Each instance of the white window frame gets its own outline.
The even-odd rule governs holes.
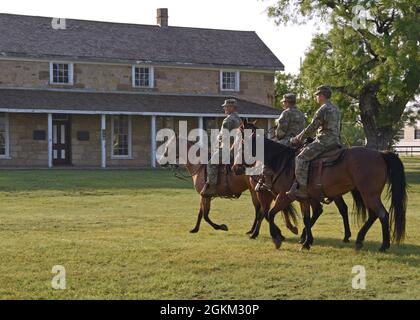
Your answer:
[[[133,65],[132,68],[132,87],[135,88],[154,88],[154,68],[153,66],[145,65]],[[136,68],[148,68],[149,70],[149,86],[137,86],[136,83],[135,79],[136,73]]]
[[[420,128],[414,128],[414,140],[417,140],[415,141],[420,140],[420,138],[416,138],[416,132],[420,132]]]
[[[10,134],[9,119],[9,115],[8,113],[4,113],[5,117],[5,136],[6,134],[5,141],[5,153],[4,155],[0,155],[0,159],[10,159]]]
[[[240,90],[240,72],[239,70],[223,69],[224,70],[220,70],[219,79],[220,77],[220,90],[222,91],[239,92]],[[223,86],[223,73],[226,72],[234,72],[235,74],[235,89],[224,89]]]
[[[74,64],[70,62],[56,61],[52,61],[49,65],[50,80],[50,84],[55,85],[70,85],[70,86],[74,84]],[[53,76],[53,65],[55,64],[67,64],[69,67],[69,82],[67,83],[58,83],[53,81],[54,77]]]
[[[111,116],[111,151],[111,159],[116,160],[123,160],[123,159],[127,160],[131,160],[132,158],[132,119],[131,115],[122,115],[128,117],[128,155],[114,155],[113,140],[114,142],[114,119],[119,116],[117,115],[113,116]]]

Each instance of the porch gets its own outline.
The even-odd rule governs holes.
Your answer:
[[[223,116],[220,105],[226,97],[172,96],[127,94],[85,93],[25,90],[0,90],[1,99],[0,106],[0,168],[53,167],[96,168],[156,168],[156,133],[163,128],[170,128],[177,132],[179,121],[187,121],[188,131],[197,128],[206,130],[220,127]],[[278,117],[279,110],[240,100],[239,112],[242,117],[258,119],[260,128],[268,128],[271,124],[271,120]]]

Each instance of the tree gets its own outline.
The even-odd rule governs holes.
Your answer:
[[[420,57],[419,53],[420,35],[420,25],[419,20],[420,6],[411,0],[366,0],[362,1],[340,0],[279,0],[267,10],[270,17],[274,17],[276,24],[301,23],[315,18],[328,24],[330,29],[327,33],[318,35],[314,38],[305,58],[300,75],[303,86],[312,93],[319,84],[330,84],[335,92],[335,98],[341,109],[346,108],[344,116],[355,120],[359,115],[367,141],[367,147],[377,149],[391,149],[396,132],[402,127],[407,104],[419,93],[420,77]]]
[[[288,73],[278,73],[276,76],[275,99],[275,106],[281,109],[282,105],[281,100],[284,94],[292,92],[297,94],[297,103],[299,107],[305,114],[307,119],[311,118],[319,106],[318,105],[312,91],[307,89],[308,87],[303,84],[301,76]],[[342,99],[343,95],[335,95],[334,101],[342,111],[343,119],[342,123],[341,138],[342,143],[349,146],[353,146],[355,145],[362,146],[365,141],[365,137],[359,117],[355,117],[356,114],[354,106],[350,105],[348,99]]]

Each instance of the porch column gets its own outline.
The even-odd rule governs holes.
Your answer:
[[[203,117],[198,117],[198,127],[200,130],[203,130],[204,128]],[[202,131],[200,133],[200,145],[202,145],[203,133]]]
[[[151,151],[151,166],[152,168],[156,168],[156,116],[152,115],[154,116],[151,116],[151,147],[150,145]]]
[[[52,115],[50,112],[48,115],[48,167],[51,168],[53,167],[53,126]]]
[[[101,117],[101,166],[102,168],[106,168],[106,115],[102,114]]]

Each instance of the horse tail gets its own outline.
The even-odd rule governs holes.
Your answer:
[[[405,236],[406,220],[407,196],[407,187],[404,166],[398,155],[392,152],[381,152],[387,166],[387,184],[388,182],[387,198],[391,200],[390,210],[389,208],[392,230],[392,238],[397,244],[403,242]]]
[[[363,199],[359,190],[355,189],[354,188],[351,192],[354,202],[353,209],[353,213],[356,213],[357,221],[360,224],[366,221],[367,217],[367,213],[365,205]]]
[[[295,207],[294,207],[292,203],[286,207],[286,208],[282,210],[283,215],[288,216],[292,221],[295,226],[299,225],[298,224],[298,214]]]

